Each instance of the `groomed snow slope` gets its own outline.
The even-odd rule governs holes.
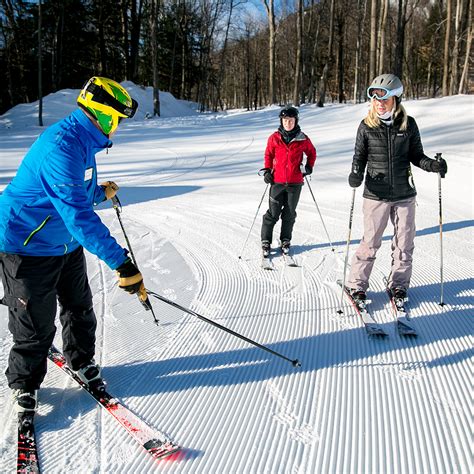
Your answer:
[[[156,463],[82,391],[51,365],[39,396],[40,406],[37,422],[39,451],[43,473],[292,473],[472,473],[472,316],[474,312],[473,265],[473,96],[457,96],[451,98],[405,102],[408,113],[417,119],[427,155],[442,152],[450,167],[443,185],[444,307],[440,307],[440,254],[437,175],[413,169],[418,195],[416,247],[410,301],[412,319],[420,335],[417,339],[403,339],[397,334],[382,281],[389,270],[391,229],[389,225],[373,271],[369,293],[371,313],[390,335],[386,340],[370,339],[346,301],[339,316],[340,294],[334,283],[342,274],[351,192],[347,182],[356,131],[368,105],[302,106],[300,125],[317,146],[318,158],[310,183],[332,241],[333,253],[307,186],[302,192],[293,241],[298,268],[287,268],[279,256],[274,258],[276,272],[260,269],[259,234],[265,199],[246,247],[242,249],[266,185],[257,173],[268,136],[277,126],[278,109],[199,116],[185,116],[125,123],[108,154],[98,154],[100,178],[118,181],[123,208],[123,219],[148,288],[302,363],[299,369],[195,318],[152,299],[161,327],[156,327],[136,299],[117,289],[115,273],[88,253],[89,274],[98,321],[97,356],[111,391],[149,424],[167,433],[184,448],[179,456]],[[0,129],[0,190],[10,181],[23,155],[40,130],[32,124],[17,125],[25,113],[10,112],[10,129]],[[15,471],[15,426],[6,380],[0,377],[0,472]],[[12,341],[7,328],[7,308],[0,307],[0,366],[4,371]],[[362,197],[357,191],[350,255],[362,236]],[[104,204],[98,212],[120,242],[125,242],[113,209]],[[33,106],[22,106],[33,116]]]

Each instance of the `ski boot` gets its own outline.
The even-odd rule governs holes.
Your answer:
[[[34,415],[37,409],[38,404],[37,399],[37,390],[13,389],[12,394],[16,410],[20,414],[29,414]]]
[[[106,384],[101,375],[101,369],[99,365],[95,363],[93,358],[89,363],[85,365],[76,372],[77,376],[93,391],[104,392],[106,389]]]
[[[357,305],[365,305],[366,303],[366,292],[362,290],[358,289],[350,288],[346,287],[346,290],[350,296],[354,301]]]
[[[263,258],[268,258],[270,255],[271,246],[269,241],[262,241],[262,252]]]
[[[282,254],[287,255],[289,255],[290,251],[290,248],[291,244],[289,240],[283,240],[281,243],[281,250]]]

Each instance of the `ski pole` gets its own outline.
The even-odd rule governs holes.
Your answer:
[[[336,251],[335,250],[332,243],[330,238],[321,213],[319,207],[317,203],[308,179],[306,175],[305,174],[305,179],[309,189],[319,215],[324,229],[328,239],[332,252]]]
[[[340,308],[337,312],[341,315],[343,313],[342,309],[344,292],[346,279],[346,272],[348,260],[349,248],[351,237],[352,224],[354,207],[355,200],[356,188],[353,188],[350,211],[349,223],[348,236],[346,246],[346,251],[344,263],[343,280],[342,285],[342,289],[340,303]]]
[[[132,261],[138,269],[138,266],[129,240],[126,232],[121,218],[122,206],[120,200],[116,194],[112,199],[112,205],[116,212],[117,216],[119,222],[127,244],[128,249],[130,253]],[[145,309],[145,310],[150,311],[154,319],[155,324],[159,325],[159,321],[156,317],[150,301],[145,290],[145,292],[139,292],[137,296],[139,300]]]
[[[248,234],[244,244],[238,257],[241,260],[242,256],[244,250],[246,246],[251,233],[257,217],[261,206],[269,186],[269,184],[266,186],[263,194],[258,207],[252,223]]]
[[[439,209],[439,222],[440,232],[439,230],[440,238],[440,300],[439,305],[444,307],[443,294],[444,279],[443,276],[443,238],[442,240],[443,232],[442,205],[442,190],[441,179],[445,177],[441,175],[441,171],[438,174],[438,187]],[[442,153],[436,153],[435,159],[439,162],[441,158]]]
[[[208,323],[245,341],[259,348],[285,360],[292,363],[293,367],[300,367],[301,365],[300,361],[297,359],[292,360],[289,358],[273,350],[238,333],[205,317],[192,310],[186,308],[154,292],[147,290],[148,293],[161,301],[198,318]]]

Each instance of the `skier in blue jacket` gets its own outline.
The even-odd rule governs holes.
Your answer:
[[[128,251],[119,245],[94,211],[92,206],[115,196],[119,186],[109,181],[98,185],[95,153],[112,145],[110,139],[122,119],[133,117],[138,105],[120,84],[107,78],[93,77],[86,83],[77,100],[79,107],[68,117],[49,127],[34,143],[24,158],[15,176],[0,197],[0,270],[5,294],[1,302],[9,307],[9,328],[13,336],[13,345],[10,353],[6,374],[18,412],[35,412],[37,408],[37,392],[46,374],[47,353],[54,339],[56,307],[59,300],[64,353],[68,363],[84,382],[99,390],[104,388],[100,367],[94,362],[96,318],[94,313],[83,248],[98,256],[112,269],[117,271],[120,287],[130,293],[146,294],[142,276],[128,256]]]

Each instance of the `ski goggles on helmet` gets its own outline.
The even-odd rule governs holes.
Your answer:
[[[93,101],[109,106],[119,113],[122,114],[128,118],[132,118],[135,114],[138,107],[138,103],[131,97],[132,104],[130,107],[123,104],[112,96],[101,87],[93,83],[90,83],[85,91],[92,93],[93,95]]]
[[[367,89],[367,95],[369,99],[386,100],[392,97],[400,97],[401,93],[403,92],[403,88],[395,89],[388,89],[379,86],[375,87],[372,86]]]

